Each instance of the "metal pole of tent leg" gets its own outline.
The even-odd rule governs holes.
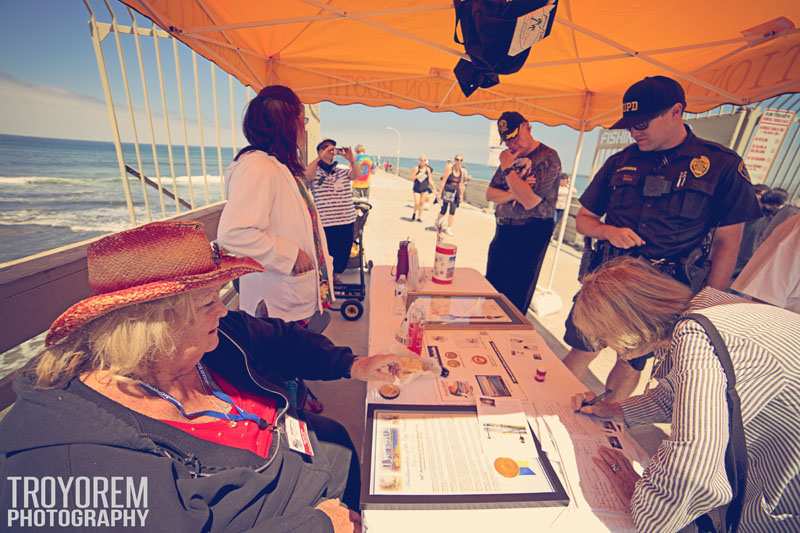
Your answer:
[[[194,195],[189,148],[188,128],[186,120],[183,94],[183,90],[181,72],[177,43],[177,39],[171,37],[172,46],[174,61],[179,108],[183,128],[184,138],[184,159],[186,175],[188,182],[189,201],[193,210],[196,206]],[[178,194],[177,188],[174,193]]]
[[[160,57],[160,51],[158,41],[159,37],[157,31],[157,27],[154,22],[152,29],[152,33],[160,90],[161,101],[167,140],[167,150],[170,173],[173,184],[173,190],[177,198],[179,192],[174,164],[168,106],[167,102],[161,62]],[[175,204],[176,214],[181,214],[180,203],[176,200]]]
[[[228,82],[229,104],[230,119],[231,131],[231,138],[232,160],[235,155],[237,151],[236,140],[236,132],[234,107],[234,100],[233,77],[232,75],[228,74]]]
[[[197,60],[197,55],[193,49],[191,54],[192,60],[195,98],[196,112],[196,119],[199,136],[201,167],[201,171],[203,175],[204,194],[205,206],[210,203],[208,180],[205,152],[205,144],[203,124],[200,101],[200,93]]]
[[[130,225],[136,225],[136,216],[127,176],[118,125],[104,59],[98,25],[95,15],[88,2],[84,0],[84,3],[90,15],[90,31],[92,42],[100,77],[106,103],[106,107],[112,132],[120,177],[122,181],[123,191],[127,206]]]
[[[119,35],[119,27],[118,27],[115,14],[108,0],[103,0],[111,18],[110,26],[114,36],[121,77],[126,98],[132,128],[134,149],[138,170],[142,176],[144,173],[140,149],[134,108],[131,95],[130,87],[127,75],[127,71]],[[149,204],[149,200],[147,186],[144,180],[140,178],[140,182],[143,201],[148,222],[152,221],[152,215]]]
[[[583,143],[585,132],[585,121],[591,101],[591,93],[587,93],[584,98],[584,104],[575,156],[570,179],[567,197],[567,211],[561,220],[555,253],[548,281],[547,291],[552,291],[557,265],[569,216],[569,209],[571,208],[572,196],[578,171],[578,168],[583,147]]]
[[[151,143],[151,149],[158,191],[161,214],[162,219],[167,217],[162,186],[160,168],[156,144],[156,138],[146,79],[139,37],[139,31],[136,23],[135,16],[131,8],[127,8],[131,21],[138,64],[143,94],[144,105],[150,131]]]
[[[220,126],[219,113],[217,100],[216,79],[216,66],[213,62],[209,62],[210,67],[212,94],[213,109],[215,124],[216,147],[220,189],[220,197],[223,201],[225,198],[224,179],[224,173],[222,155]]]

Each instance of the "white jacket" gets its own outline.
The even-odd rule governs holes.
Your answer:
[[[311,219],[307,206],[289,169],[275,158],[261,151],[250,151],[229,165],[225,175],[225,187],[228,200],[221,214],[217,239],[220,246],[235,255],[252,257],[264,266],[265,272],[248,274],[240,278],[239,308],[253,315],[261,299],[265,301],[269,316],[289,321],[306,319],[322,309],[319,291],[317,256],[315,251]],[[291,274],[300,248],[315,262],[315,269],[297,276]],[[318,225],[322,248],[325,255],[329,273],[333,272],[323,229]]]

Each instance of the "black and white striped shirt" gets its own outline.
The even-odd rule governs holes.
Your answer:
[[[318,167],[315,175],[311,182],[310,186],[321,222],[323,227],[343,225],[353,223],[357,217],[353,203],[352,190],[349,167],[337,165],[330,173]]]
[[[692,302],[692,310],[708,317],[719,331],[730,353],[734,368],[741,405],[748,459],[748,475],[740,531],[800,531],[800,315],[777,307],[746,302],[731,295],[707,287]],[[728,412],[725,391],[726,377],[703,328],[694,321],[683,321],[674,330],[670,348],[654,372],[659,384],[644,395],[631,398],[622,403],[626,423],[631,425],[649,422],[672,422],[672,434],[659,447],[636,486],[631,503],[633,519],[638,530],[652,532],[677,531],[704,513],[731,502],[732,492],[725,472],[724,457],[729,438]]]

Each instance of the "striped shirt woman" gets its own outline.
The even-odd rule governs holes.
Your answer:
[[[708,287],[692,298],[660,274],[636,272],[648,268],[631,259],[609,264],[585,280],[578,302],[583,298],[579,328],[586,336],[616,349],[622,358],[631,359],[647,348],[660,347],[654,375],[659,384],[644,394],[618,403],[604,402],[583,411],[602,416],[620,414],[627,425],[670,421],[672,434],[662,442],[639,480],[618,455],[600,453],[610,468],[604,473],[621,487],[630,481],[631,514],[638,531],[678,531],[702,515],[730,503],[733,492],[727,476],[724,457],[729,440],[729,421],[725,374],[704,327],[692,320],[676,321],[681,313],[672,313],[671,304],[676,301],[684,312],[695,312],[707,317],[719,332],[732,360],[743,420],[748,468],[739,531],[800,531],[800,315],[773,306],[751,303]],[[587,317],[588,307],[601,292],[617,301],[593,309],[593,313],[611,315],[593,321]],[[673,315],[671,332],[657,341],[659,315]],[[615,283],[629,291],[627,295],[614,295]],[[627,309],[643,314],[637,318],[626,316]],[[620,346],[620,342],[639,346],[640,350]],[[654,308],[648,310],[645,297]]]
[[[353,241],[354,223],[356,219],[351,181],[353,169],[355,165],[351,148],[337,149],[336,142],[331,139],[325,139],[317,147],[318,157],[307,168],[306,175],[326,237],[329,253],[333,257],[334,273],[339,274],[345,270]],[[341,166],[333,160],[339,149],[340,154],[349,160],[350,168]]]

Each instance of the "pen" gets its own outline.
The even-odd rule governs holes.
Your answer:
[[[516,431],[526,431],[526,428],[523,426],[518,426],[502,424],[488,423],[483,423],[484,428],[489,428],[504,429]]]
[[[574,412],[579,413],[582,408],[588,406],[592,406],[609,396],[614,391],[611,389],[607,389],[607,390],[594,398],[590,400],[583,400],[580,407]]]

